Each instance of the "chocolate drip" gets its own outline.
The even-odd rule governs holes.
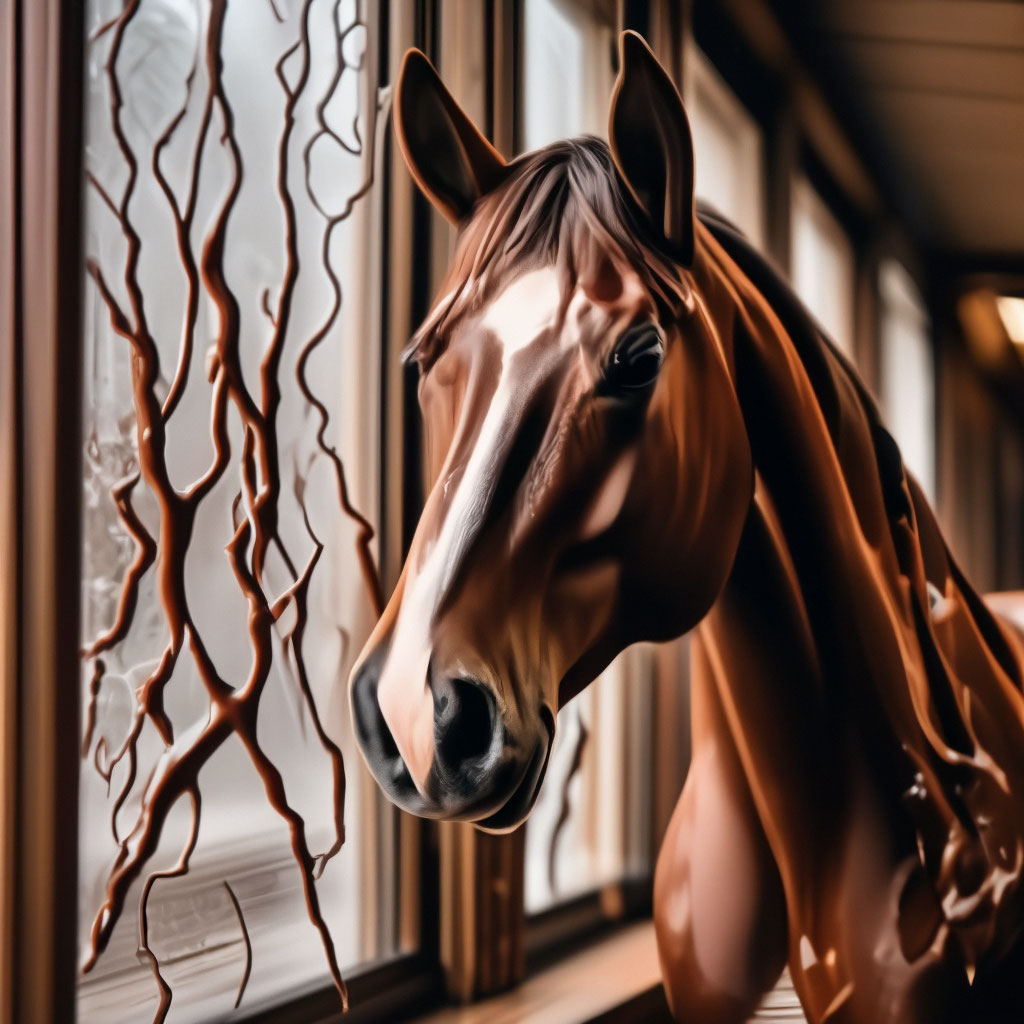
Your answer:
[[[356,203],[368,193],[374,182],[374,164],[372,159],[365,160],[367,175],[358,188],[350,194],[340,212],[332,215],[327,212],[316,196],[311,184],[311,159],[313,147],[321,138],[328,137],[350,154],[365,158],[364,147],[356,122],[352,127],[359,148],[350,147],[326,122],[325,110],[339,83],[346,66],[343,50],[346,37],[357,28],[366,26],[356,20],[336,37],[335,71],[316,109],[317,131],[311,135],[303,149],[304,181],[309,198],[325,222],[321,246],[321,260],[332,290],[332,304],[321,326],[307,341],[300,352],[296,366],[296,379],[303,398],[315,409],[319,419],[316,437],[318,448],[330,461],[334,472],[339,502],[346,515],[356,522],[359,528],[356,544],[360,568],[372,601],[375,616],[379,618],[384,609],[383,591],[370,547],[374,532],[368,520],[359,513],[351,503],[342,462],[335,448],[325,438],[330,415],[326,405],[311,391],[306,374],[309,359],[335,326],[342,307],[342,291],[340,282],[329,258],[331,240],[336,227],[349,217]],[[336,0],[332,13],[332,21],[336,24],[341,0]]]
[[[241,1002],[251,973],[252,961],[252,948],[248,930],[240,904],[230,884],[225,880],[223,884],[237,916],[242,935],[246,956],[244,969],[234,1006],[237,1008]]]
[[[136,555],[129,567],[121,587],[119,604],[114,622],[110,628],[81,653],[84,659],[90,659],[118,644],[126,635],[133,617],[138,597],[138,587],[143,577],[153,563],[156,556],[156,543],[137,516],[131,503],[131,494],[141,478],[138,472],[123,480],[112,489],[112,495],[120,520],[136,544]]]
[[[303,502],[305,480],[297,475],[293,490],[312,549],[300,572],[278,531],[282,490],[278,420],[282,397],[281,371],[299,271],[298,230],[289,179],[296,110],[310,80],[310,0],[306,0],[299,15],[300,37],[276,62],[275,73],[285,98],[284,121],[277,145],[276,190],[284,218],[285,264],[276,303],[265,289],[260,303],[273,332],[260,366],[258,394],[248,391],[241,368],[240,305],[224,273],[228,226],[243,184],[243,159],[224,82],[222,47],[227,0],[210,0],[203,60],[207,83],[184,199],[179,201],[160,163],[192,104],[199,52],[186,75],[184,99],[154,143],[149,170],[170,211],[186,286],[176,368],[165,398],[159,399],[160,357],[149,323],[138,268],[143,239],[129,214],[141,167],[125,132],[117,64],[126,35],[143,1],[127,0],[120,14],[97,28],[90,43],[112,33],[105,69],[112,132],[128,178],[118,200],[91,174],[88,181],[119,226],[126,244],[123,279],[128,308],[114,294],[98,261],[89,259],[87,268],[115,333],[129,342],[139,467],[110,491],[120,521],[136,548],[122,581],[113,624],[83,649],[83,658],[93,660],[83,753],[87,757],[96,727],[96,704],[105,669],[98,655],[116,648],[132,631],[142,580],[153,570],[168,640],[155,668],[138,689],[131,723],[121,746],[110,757],[106,737],[97,740],[92,761],[109,788],[115,766],[126,761],[126,773],[112,805],[110,825],[118,850],[108,878],[105,899],[96,914],[83,971],[90,971],[107,945],[134,880],[144,877],[138,909],[139,954],[149,965],[161,996],[155,1019],[165,1019],[173,995],[149,942],[147,903],[157,879],[184,876],[197,843],[201,817],[200,770],[229,737],[237,736],[262,782],[268,803],[287,824],[292,854],[300,870],[308,917],[319,933],[330,974],[347,1008],[347,995],[332,939],[320,907],[315,881],[344,842],[345,771],[341,750],[324,729],[311,689],[303,651],[309,587],[324,548],[313,529]],[[324,220],[321,260],[332,291],[332,305],[322,325],[301,344],[293,374],[300,394],[317,415],[316,445],[332,464],[340,510],[357,525],[356,557],[374,612],[382,609],[381,589],[370,547],[374,529],[352,504],[340,456],[326,438],[331,413],[311,388],[305,373],[310,356],[336,326],[342,305],[342,287],[328,256],[332,233],[373,185],[372,162],[356,129],[357,149],[345,144],[327,124],[324,113],[345,68],[341,47],[362,20],[337,34],[337,68],[316,107],[317,129],[303,150],[306,196]],[[231,410],[242,420],[242,442],[238,457],[242,485],[231,507],[231,538],[225,550],[235,580],[247,603],[251,666],[246,680],[232,683],[218,672],[191,611],[186,588],[185,564],[200,506],[224,477],[233,462],[228,423]],[[311,852],[304,819],[286,797],[283,776],[256,737],[260,703],[273,663],[274,636],[287,609],[294,608],[294,623],[281,639],[283,651],[291,655],[299,698],[332,767],[334,840],[324,853]],[[175,489],[169,475],[166,428],[190,384],[201,289],[205,290],[218,312],[219,326],[207,365],[213,459],[203,473],[183,490]],[[324,135],[365,161],[368,174],[338,214],[327,214],[310,185],[310,151]],[[164,694],[186,645],[209,700],[208,717],[202,726],[178,737],[164,708]],[[192,239],[203,165],[215,116],[220,122],[219,142],[229,164],[229,185],[216,210],[197,259]],[[174,868],[145,873],[172,807],[183,798],[191,804],[187,838]],[[118,816],[138,787],[138,743],[147,722],[154,727],[166,749],[144,785],[138,817],[127,831],[118,826]],[[264,572],[271,544],[292,576],[292,583],[274,597]],[[157,500],[158,526],[151,534],[133,505],[140,483]],[[224,883],[243,932],[247,958],[235,1005],[241,1002],[251,971],[251,944],[239,902],[228,883]],[[302,64],[293,85],[284,74],[285,63],[298,53]],[[269,0],[277,23],[285,19]],[[341,2],[334,3],[335,26]]]
[[[552,830],[548,856],[548,878],[550,892],[555,893],[558,888],[556,881],[556,858],[558,841],[569,819],[571,811],[569,796],[570,785],[580,770],[589,737],[589,733],[581,713],[577,707],[577,735],[569,767],[562,784],[560,799],[559,812]]]
[[[144,882],[138,910],[139,944],[139,956],[148,962],[159,989],[160,999],[156,1016],[156,1020],[164,1020],[170,1006],[172,997],[171,989],[160,969],[159,963],[149,944],[149,930],[147,910],[149,896],[156,881],[161,878],[171,878],[183,875],[188,871],[189,862],[198,840],[201,800],[197,781],[188,788],[188,794],[191,798],[192,812],[189,833],[184,847],[175,866],[165,871],[154,871],[148,874]]]
[[[82,748],[82,758],[86,758],[91,747],[96,721],[96,704],[105,669],[104,662],[97,658],[93,663],[92,675],[89,686],[89,697],[87,705]]]

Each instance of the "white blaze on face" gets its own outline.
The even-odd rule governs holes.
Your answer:
[[[559,273],[552,266],[524,273],[497,296],[475,323],[464,328],[494,334],[501,343],[502,363],[498,384],[466,466],[453,465],[454,447],[439,476],[440,481],[458,480],[439,534],[433,542],[415,542],[410,558],[421,557],[420,564],[408,580],[390,646],[378,684],[377,698],[383,715],[416,786],[422,793],[434,758],[433,700],[428,678],[432,630],[436,613],[481,527],[508,452],[513,442],[530,392],[529,385],[574,337],[556,336],[561,298]]]

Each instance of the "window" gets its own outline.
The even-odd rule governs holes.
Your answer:
[[[763,140],[759,126],[697,46],[690,46],[686,61],[687,75],[686,108],[693,138],[695,161],[695,186],[697,197],[707,201],[740,228],[757,248],[764,248],[765,237],[763,186],[764,176]]]
[[[523,7],[523,68],[523,119],[523,149],[532,150],[561,139],[583,134],[605,137],[607,130],[608,102],[614,78],[610,59],[616,40],[614,22],[600,17],[577,0],[525,0]]]
[[[829,336],[849,358],[854,359],[854,319],[856,267],[854,250],[844,230],[815,189],[805,178],[799,176],[793,184],[791,212],[791,279],[793,288]]]
[[[914,283],[903,266],[894,260],[888,260],[881,266],[879,274],[880,320],[881,402],[886,424],[898,444],[906,464],[918,481],[929,501],[935,502],[935,398],[934,365],[928,317]]]
[[[649,874],[651,862],[649,810],[650,802],[651,657],[647,648],[628,650],[560,713],[547,776],[527,826],[525,864],[525,907],[532,915],[611,883]],[[524,98],[523,136],[526,149],[585,133],[606,137],[609,98],[614,78],[611,60],[616,26],[593,8],[567,0],[526,0],[524,7]]]
[[[562,711],[545,783],[527,826],[525,892],[526,911],[531,914],[624,879],[644,877],[650,871],[651,857],[649,816],[651,699],[652,656],[649,647],[641,645],[622,653],[603,674]]]
[[[142,0],[137,6],[90,0],[88,10],[85,242],[89,271],[84,293],[82,618],[84,738],[80,794],[79,954],[88,959],[92,924],[104,930],[104,888],[141,848],[143,863],[103,953],[79,986],[78,1018],[108,1024],[152,1018],[159,993],[150,969],[157,963],[173,991],[172,1020],[224,1019],[236,997],[247,1012],[330,981],[330,947],[342,971],[399,953],[395,811],[383,805],[352,744],[345,680],[376,613],[361,567],[362,525],[355,508],[375,519],[380,483],[379,199],[374,186],[378,119],[376,5],[194,5],[186,0]],[[218,701],[239,702],[246,691],[244,726],[218,732]],[[138,957],[137,907],[143,908],[153,963]],[[144,904],[142,881],[153,871],[162,873]],[[141,837],[163,824],[158,842],[148,851]],[[349,841],[338,846],[341,807]],[[320,906],[307,915],[305,887]],[[159,793],[172,802],[164,822]],[[172,868],[188,856],[188,873]],[[279,771],[284,791],[271,793]]]

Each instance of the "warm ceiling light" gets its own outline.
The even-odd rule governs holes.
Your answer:
[[[1017,345],[1024,346],[1024,298],[1009,296],[997,296],[995,300],[1000,318],[1009,338]]]

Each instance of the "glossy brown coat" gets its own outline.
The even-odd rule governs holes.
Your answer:
[[[956,567],[929,508],[854,373],[763,259],[725,221],[692,211],[692,146],[679,96],[641,38],[625,34],[610,121],[610,153],[594,140],[563,144],[498,167],[420,55],[412,56],[420,117],[425,104],[451,143],[441,172],[402,121],[408,110],[398,83],[399,136],[414,175],[465,230],[443,295],[415,341],[433,487],[400,584],[353,674],[361,745],[388,793],[418,813],[475,819],[492,828],[514,827],[526,816],[540,782],[535,765],[551,739],[540,726],[628,643],[677,635],[694,625],[693,764],[658,860],[654,917],[669,1001],[679,1021],[740,1024],[787,962],[809,1022],[874,1024],[1017,1019],[1024,850],[1024,638],[980,599]],[[445,715],[451,678],[486,693],[500,734],[487,761],[475,747],[456,799],[446,782],[452,727]],[[664,353],[657,376],[627,396],[617,375],[625,361],[634,386],[644,370],[628,345],[637,338]]]

